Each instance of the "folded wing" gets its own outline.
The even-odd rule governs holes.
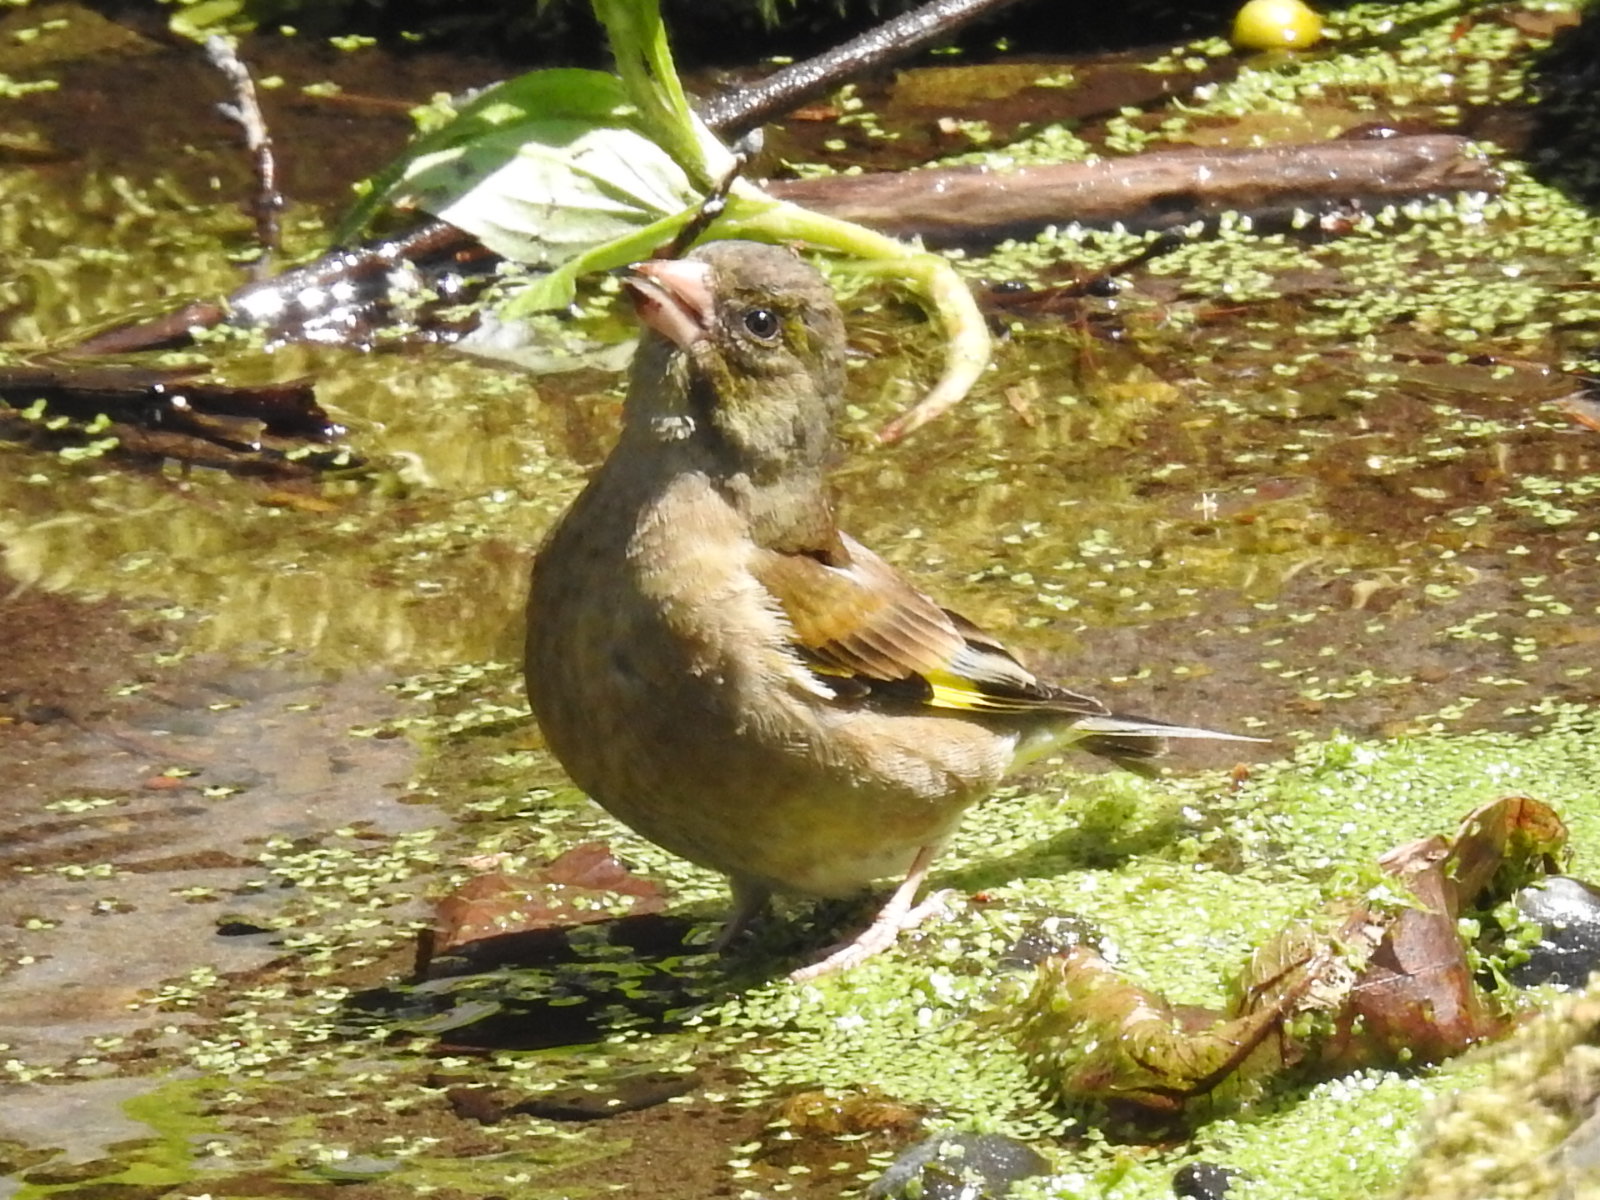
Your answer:
[[[1020,755],[1031,758],[1066,740],[1141,774],[1150,772],[1149,760],[1163,753],[1168,737],[1256,741],[1258,739],[1112,713],[1097,699],[1037,679],[997,640],[960,615],[947,610],[908,583],[890,564],[842,532],[827,547],[806,551],[760,550],[753,569],[780,606],[794,629],[796,655],[842,700],[876,699],[965,714],[1015,727],[1025,735]]]

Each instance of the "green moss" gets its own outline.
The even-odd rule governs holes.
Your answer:
[[[1524,791],[1556,806],[1569,823],[1577,862],[1600,861],[1600,816],[1592,802],[1592,781],[1600,771],[1596,710],[1547,705],[1537,733],[1425,736],[1387,744],[1342,739],[1303,748],[1290,762],[1258,772],[1237,790],[1210,776],[1153,784],[1056,773],[1052,788],[980,805],[942,863],[964,887],[981,886],[986,900],[919,934],[907,947],[846,976],[798,989],[781,983],[747,992],[706,1019],[745,1046],[737,1061],[762,1082],[746,1094],[755,1103],[769,1088],[868,1079],[891,1095],[939,1113],[939,1124],[977,1123],[1024,1137],[1062,1136],[1062,1176],[1088,1182],[1039,1191],[1040,1195],[1164,1196],[1172,1166],[1190,1158],[1221,1158],[1256,1177],[1251,1194],[1341,1198],[1394,1187],[1415,1144],[1419,1119],[1435,1099],[1482,1076],[1482,1066],[1464,1062],[1410,1075],[1368,1071],[1306,1087],[1283,1082],[1239,1115],[1204,1123],[1182,1151],[1131,1170],[1067,1116],[1041,1109],[1021,1059],[990,1022],[1009,1005],[1010,988],[994,974],[996,960],[1032,921],[1046,913],[1085,917],[1106,935],[1128,977],[1178,1003],[1221,1004],[1224,978],[1236,971],[1251,949],[1296,917],[1315,915],[1329,897],[1359,893],[1373,882],[1378,854],[1412,838],[1451,832],[1473,806],[1507,792]]]
[[[193,1184],[202,1173],[195,1162],[218,1135],[217,1127],[202,1114],[208,1098],[223,1086],[213,1080],[174,1079],[123,1103],[127,1116],[151,1128],[153,1137],[118,1144],[107,1157],[77,1165],[46,1163],[22,1173],[22,1181],[12,1194],[22,1200],[38,1200],[46,1196],[70,1196],[81,1189],[86,1194],[154,1194]]]
[[[1585,993],[1561,1002],[1500,1045],[1480,1054],[1473,1073],[1462,1080],[1461,1090],[1433,1116],[1397,1195],[1410,1200],[1525,1200],[1560,1194],[1587,1195],[1595,1181],[1594,1170],[1564,1163],[1560,1143],[1590,1116],[1596,1092],[1597,1022],[1600,1018],[1594,987]]]

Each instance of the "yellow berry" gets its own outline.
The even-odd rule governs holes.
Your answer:
[[[1235,46],[1243,50],[1297,49],[1311,46],[1321,39],[1323,30],[1320,16],[1300,0],[1248,0],[1237,13],[1231,39]]]

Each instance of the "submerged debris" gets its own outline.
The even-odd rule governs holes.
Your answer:
[[[945,1132],[923,1141],[901,1155],[867,1191],[868,1200],[1000,1200],[1011,1193],[1012,1183],[1049,1173],[1049,1162],[1034,1149],[1006,1135],[963,1132]]]
[[[1300,921],[1256,950],[1237,982],[1233,1007],[1226,1015],[1176,1006],[1128,982],[1095,951],[1081,945],[1041,964],[1032,988],[1012,1020],[1033,1070],[1066,1104],[1107,1106],[1125,1115],[1177,1116],[1190,1114],[1197,1102],[1236,1101],[1257,1093],[1266,1081],[1292,1067],[1338,1073],[1365,1066],[1433,1063],[1506,1030],[1509,1020],[1475,981],[1474,947],[1464,942],[1457,924],[1471,912],[1491,911],[1523,880],[1547,871],[1566,843],[1566,827],[1549,807],[1528,797],[1511,795],[1477,809],[1464,820],[1454,838],[1434,837],[1396,848],[1379,863],[1405,893],[1386,895],[1381,887],[1333,906],[1315,921]]]

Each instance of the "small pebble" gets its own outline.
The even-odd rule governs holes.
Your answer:
[[[1583,987],[1592,971],[1600,967],[1600,891],[1576,878],[1552,875],[1518,892],[1514,900],[1525,917],[1540,926],[1544,934],[1538,943],[1528,948],[1529,960],[1512,967],[1508,974],[1514,984],[1525,987],[1551,983],[1570,989]]]
[[[1222,1200],[1228,1193],[1235,1172],[1219,1165],[1203,1162],[1193,1162],[1184,1165],[1175,1172],[1172,1183],[1174,1196],[1181,1200]]]
[[[867,1191],[868,1200],[999,1200],[1008,1195],[1013,1182],[1049,1173],[1049,1163],[1036,1150],[1004,1135],[948,1132],[933,1136],[905,1151]]]

